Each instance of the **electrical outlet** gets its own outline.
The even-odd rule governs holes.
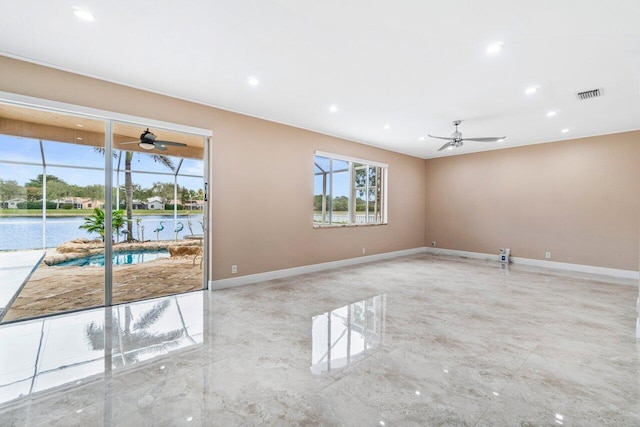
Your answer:
[[[436,245],[436,241],[432,241],[431,244],[432,247],[435,247]]]
[[[231,273],[233,274],[237,274],[238,270],[237,265],[232,265],[231,269]]]
[[[365,254],[366,252],[365,248],[362,248],[362,254]]]
[[[547,259],[551,259],[552,256],[550,251],[547,251],[545,254],[545,258]]]

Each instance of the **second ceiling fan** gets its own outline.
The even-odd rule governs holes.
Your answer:
[[[504,140],[507,136],[497,137],[492,137],[470,138],[463,138],[462,133],[458,131],[458,125],[463,121],[459,120],[456,120],[451,123],[455,126],[455,130],[450,137],[442,137],[438,136],[428,135],[429,137],[439,139],[447,140],[449,141],[436,151],[441,151],[446,148],[451,149],[457,147],[461,147],[464,141],[492,142]]]

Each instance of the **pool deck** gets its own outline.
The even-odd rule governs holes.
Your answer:
[[[0,320],[1,322],[13,303],[17,298],[23,288],[44,257],[46,252],[41,250],[33,251],[0,252]]]
[[[80,253],[60,252],[56,249],[44,251],[21,251],[0,253],[0,321],[4,322],[59,313],[104,305],[104,267],[65,266],[49,265],[50,260],[58,260],[90,255],[94,249],[103,252],[101,248],[91,248]],[[119,246],[119,250],[142,249],[154,249],[159,245],[175,247],[170,258],[160,258],[144,263],[113,266],[113,303],[116,304],[203,289],[203,273],[201,268],[193,263],[193,254],[189,251],[198,248],[193,242],[165,242],[139,244]]]
[[[78,239],[73,241],[67,242],[59,246],[54,250],[48,250],[44,263],[48,265],[54,265],[92,256],[100,255],[104,255],[104,244],[98,240],[91,241],[86,239]],[[153,251],[164,250],[170,251],[174,248],[189,246],[197,247],[197,243],[192,240],[185,239],[177,241],[155,241],[124,243],[125,242],[118,243],[113,246],[113,254],[124,252]]]
[[[99,267],[82,267],[74,266],[68,267],[48,266],[42,263],[26,284],[15,301],[5,315],[4,322],[59,313],[104,305],[104,269]],[[160,258],[153,261],[138,264],[113,266],[113,303],[116,304],[198,290],[203,288],[202,269],[193,265],[191,256],[176,258]]]

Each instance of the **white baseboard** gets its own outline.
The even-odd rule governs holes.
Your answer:
[[[341,260],[273,271],[224,279],[209,281],[209,290],[216,290],[256,283],[303,274],[376,261],[426,252],[437,255],[455,256],[472,259],[499,261],[499,256],[495,254],[490,254],[429,247],[421,247],[410,249]],[[586,273],[596,274],[628,279],[640,279],[640,274],[636,271],[567,263],[516,257],[510,257],[511,262],[515,264]]]
[[[640,280],[640,275],[638,271],[609,268],[596,266],[559,262],[516,257],[510,257],[511,263],[538,267],[602,275],[620,278]],[[456,256],[473,259],[492,260],[499,261],[499,256],[496,254],[489,254],[428,247],[426,247],[426,252],[432,254]]]
[[[444,255],[461,257],[465,258],[485,260],[499,261],[499,256],[496,254],[490,254],[473,252],[456,250],[447,249],[430,247],[426,247],[426,252],[431,254],[438,255]]]
[[[323,263],[285,269],[231,278],[209,281],[209,290],[215,290],[256,283],[303,274],[343,267],[403,256],[426,252],[424,247],[415,248],[353,258]]]
[[[638,280],[640,276],[638,271],[618,269],[588,265],[576,264],[550,261],[515,257],[510,258],[514,264],[518,264],[543,267],[553,269],[565,270],[579,272],[609,276],[628,279],[634,279]]]

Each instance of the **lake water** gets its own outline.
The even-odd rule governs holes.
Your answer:
[[[7,250],[43,249],[43,222],[41,217],[12,217],[10,218],[0,218],[0,251]],[[100,237],[97,233],[89,233],[78,227],[84,223],[84,216],[77,217],[63,217],[47,218],[46,225],[46,241],[44,247],[52,248],[71,240],[79,238],[95,239]],[[156,234],[154,230],[160,227],[160,221],[164,222],[164,229],[158,233],[159,240],[174,240],[175,236],[174,231],[175,229],[173,215],[154,215],[152,216],[141,216],[140,227],[140,233],[138,237],[138,228],[134,219],[133,228],[133,237],[140,240],[148,240],[156,240]],[[190,215],[193,234],[203,234],[203,229],[200,222],[204,219],[202,215]],[[191,233],[187,225],[187,215],[178,215],[177,221],[183,223],[183,230],[177,234],[179,239]],[[119,241],[125,240],[125,236],[119,236]]]

